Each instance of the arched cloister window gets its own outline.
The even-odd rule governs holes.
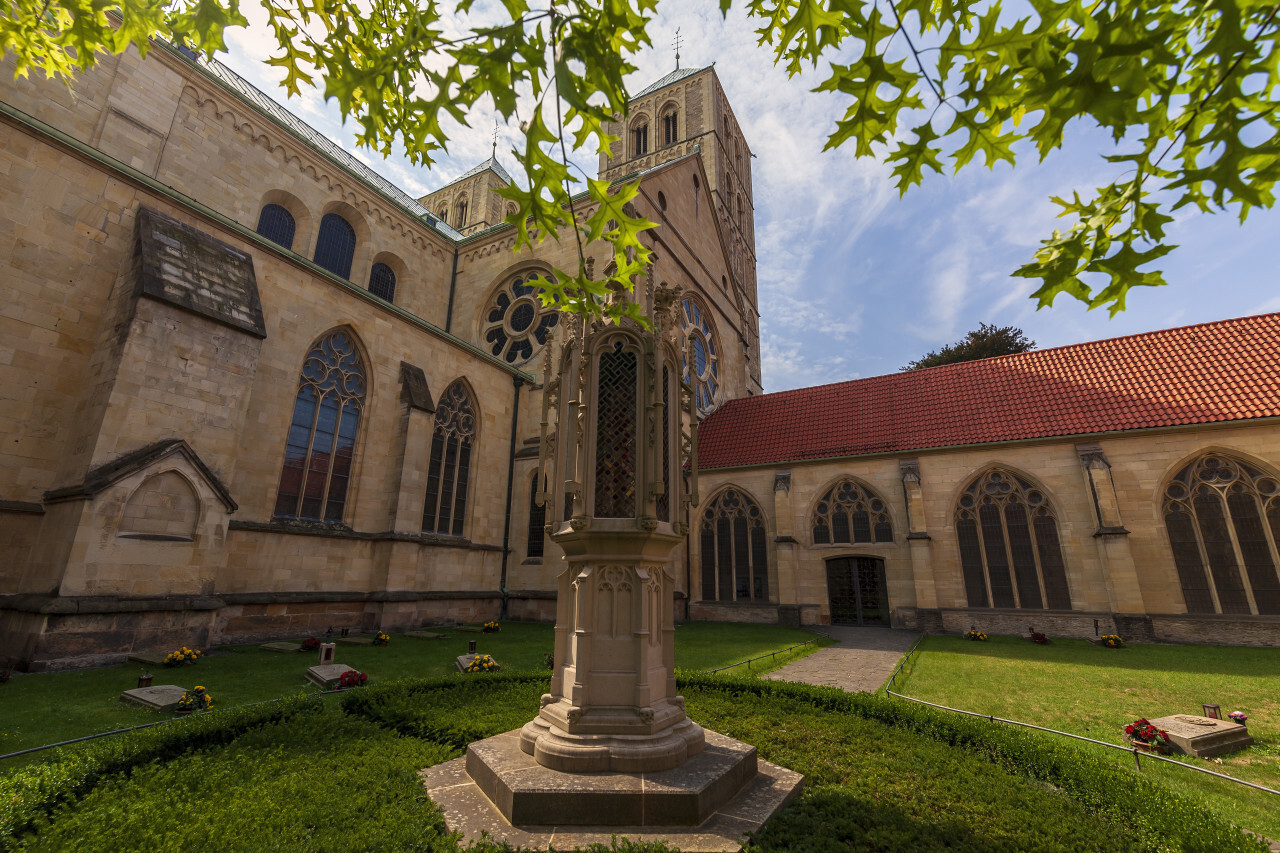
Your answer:
[[[296,223],[294,218],[288,210],[279,204],[267,204],[262,208],[256,230],[257,233],[286,249],[291,250],[296,232]]]
[[[1280,615],[1280,579],[1276,576],[1280,558],[1276,548],[1280,537],[1280,479],[1250,464],[1212,452],[1193,461],[1176,474],[1165,489],[1163,513],[1188,613],[1209,613]]]
[[[704,308],[695,300],[687,298],[682,301],[682,308],[680,317],[683,340],[682,352],[684,379],[694,390],[699,414],[708,414],[715,407],[719,384],[718,343],[715,332]]]
[[[455,204],[454,227],[460,229],[465,225],[467,221],[468,205],[466,197],[462,196]]]
[[[708,504],[702,512],[699,534],[703,600],[767,602],[769,589],[767,540],[763,514],[755,501],[744,492],[731,488],[724,491]]]
[[[458,536],[462,535],[469,488],[471,455],[476,439],[476,421],[474,404],[464,382],[458,379],[444,391],[437,405],[430,456],[422,528],[424,532]]]
[[[490,305],[482,327],[482,336],[494,356],[502,358],[509,364],[526,361],[534,355],[535,351],[545,345],[549,332],[559,323],[559,313],[553,308],[544,307],[538,297],[538,280],[546,274],[534,271],[526,271],[515,276],[498,289]]]
[[[662,119],[664,146],[672,145],[678,141],[678,110],[673,106],[667,109],[663,114]]]
[[[394,272],[387,264],[379,262],[372,265],[368,290],[372,293],[388,302],[394,302],[396,283],[396,277]]]
[[[328,334],[313,346],[304,359],[290,427],[274,513],[275,517],[342,522],[355,445],[367,387],[363,361],[350,333],[340,330]]]
[[[355,250],[356,240],[355,230],[347,220],[335,213],[328,213],[321,219],[314,260],[316,264],[345,279],[349,279]]]
[[[1071,602],[1055,517],[1046,496],[1025,479],[999,469],[989,471],[975,480],[960,496],[955,517],[963,573],[969,606],[1010,608],[1070,610]]]
[[[544,556],[545,539],[546,505],[539,506],[537,502],[539,480],[539,472],[535,471],[531,478],[528,533],[527,540],[526,557],[530,559],[538,559]]]
[[[886,503],[877,495],[851,480],[841,480],[826,492],[815,505],[812,526],[814,544],[893,543],[892,526]]]

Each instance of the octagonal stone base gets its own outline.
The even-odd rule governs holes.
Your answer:
[[[471,744],[467,756],[421,771],[429,795],[444,811],[448,829],[477,840],[484,833],[518,847],[570,849],[620,836],[639,841],[665,840],[684,851],[739,851],[747,833],[756,831],[802,788],[803,776],[757,759],[754,747],[706,730],[706,748],[679,768],[649,773],[566,773],[543,767],[521,750],[518,730]]]

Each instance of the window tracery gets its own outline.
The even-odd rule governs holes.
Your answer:
[[[456,379],[442,394],[436,410],[430,457],[422,528],[424,533],[462,536],[469,488],[471,454],[476,438],[476,420],[473,402],[464,382]]]
[[[698,410],[701,415],[709,414],[715,406],[717,394],[720,386],[718,356],[719,347],[714,330],[706,313],[699,303],[689,297],[682,301],[681,315],[682,349],[682,366],[684,381],[694,388]]]
[[[1178,472],[1165,489],[1163,512],[1188,613],[1208,613],[1280,615],[1280,579],[1276,576],[1280,558],[1276,545],[1280,537],[1280,479],[1249,464],[1213,452],[1197,459]]]
[[[892,526],[887,505],[879,496],[851,480],[844,480],[836,484],[823,495],[815,506],[812,527],[814,544],[893,543]]]
[[[767,602],[769,593],[768,551],[763,513],[756,502],[742,491],[731,488],[723,492],[703,510],[700,526],[700,547],[702,599],[713,601]]]
[[[996,468],[979,477],[961,494],[956,511],[956,528],[969,607],[1070,610],[1071,602],[1055,517],[1044,493],[1022,478]]]
[[[559,313],[554,308],[544,307],[538,297],[539,289],[536,283],[543,274],[536,272],[526,272],[516,276],[498,290],[487,313],[482,330],[482,336],[492,354],[511,364],[527,361],[546,342],[549,333],[559,322]]]
[[[290,426],[274,512],[274,517],[342,522],[356,438],[366,393],[365,367],[355,343],[348,332],[336,331],[323,338],[311,348],[304,360]]]

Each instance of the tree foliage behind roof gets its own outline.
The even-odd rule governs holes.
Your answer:
[[[1070,224],[1045,239],[1033,258],[1013,274],[1041,281],[1033,296],[1043,308],[1061,293],[1117,313],[1131,287],[1165,284],[1161,272],[1145,268],[1172,250],[1164,234],[1173,210],[1190,205],[1208,213],[1234,206],[1242,220],[1253,207],[1271,208],[1280,167],[1280,5],[1262,0],[1028,0],[1013,12],[990,0],[740,0],[780,65],[793,75],[823,64],[826,78],[816,87],[849,103],[826,147],[852,142],[858,155],[887,160],[901,192],[921,183],[926,172],[1009,161],[1032,149],[1043,160],[1077,120],[1108,129],[1116,145],[1104,157],[1114,165],[1115,179],[1093,191],[1054,200]],[[387,155],[398,142],[416,162],[427,164],[449,142],[446,117],[465,122],[474,107],[489,105],[521,126],[524,150],[515,151],[528,183],[499,191],[519,207],[506,221],[517,227],[517,250],[549,236],[578,243],[578,270],[558,270],[542,296],[566,309],[614,319],[637,312],[612,292],[629,289],[652,257],[639,235],[655,224],[623,211],[636,183],[615,186],[570,172],[568,146],[609,148],[603,122],[627,111],[626,75],[636,69],[630,59],[651,43],[647,30],[659,0],[549,0],[543,9],[515,0],[478,9],[460,37],[453,32],[477,4],[469,0],[262,0],[279,53],[268,62],[284,71],[289,94],[317,82],[359,128],[358,142]],[[247,24],[234,0],[16,0],[14,0],[0,8],[0,52],[16,55],[16,71],[66,74],[92,65],[97,52],[147,47],[149,36],[172,34],[210,53],[223,48],[223,29]],[[598,238],[613,244],[614,272],[603,282],[588,277],[583,246]],[[587,203],[569,205],[585,183]],[[518,89],[534,99],[517,111]],[[118,27],[107,21],[111,8],[120,14]]]
[[[1011,326],[1002,327],[981,323],[978,329],[970,332],[961,340],[937,350],[931,351],[924,356],[904,366],[902,370],[915,370],[949,364],[971,361],[998,356],[1026,352],[1035,348],[1035,341],[1028,339],[1021,329]]]

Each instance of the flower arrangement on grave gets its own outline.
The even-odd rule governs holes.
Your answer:
[[[469,663],[465,671],[468,672],[491,672],[499,670],[499,666],[490,654],[479,654]]]
[[[178,702],[176,710],[182,713],[188,713],[205,710],[213,706],[214,702],[212,697],[204,686],[197,686],[190,690],[185,692]]]
[[[198,650],[193,650],[183,645],[181,648],[168,654],[163,661],[165,666],[173,667],[187,665],[194,665],[203,654]]]
[[[0,669],[0,684],[7,683],[11,678],[11,672],[7,669]]]
[[[373,646],[385,646],[389,644],[390,639],[389,635],[381,631],[378,631],[373,640]]]
[[[1113,634],[1108,634],[1101,637],[1101,641],[1102,645],[1108,648],[1121,648],[1123,645],[1123,640],[1119,635]]]
[[[1233,721],[1241,725],[1247,725],[1248,716],[1243,712],[1238,710],[1229,712],[1228,717]],[[4,679],[0,679],[1,682]]]
[[[544,663],[547,668],[553,670],[555,666],[554,659],[554,653],[546,653],[544,656]]]
[[[1037,644],[1048,644],[1050,639],[1043,633],[1031,630],[1030,635],[1030,639]]]
[[[1125,726],[1124,731],[1131,743],[1146,744],[1164,750],[1169,747],[1170,741],[1167,733],[1163,730],[1158,729],[1145,718],[1140,718]]]
[[[496,633],[500,631],[500,626],[498,622],[492,620],[483,624],[482,629],[483,633]]]
[[[304,652],[314,651],[317,650],[320,644],[318,640],[313,636],[311,636],[302,641],[300,650]]]
[[[965,635],[966,638],[971,641],[986,641],[988,638],[986,634],[977,630],[975,628],[971,628]]]
[[[340,676],[337,688],[341,690],[364,686],[367,682],[368,678],[366,674],[352,669],[344,672]]]

